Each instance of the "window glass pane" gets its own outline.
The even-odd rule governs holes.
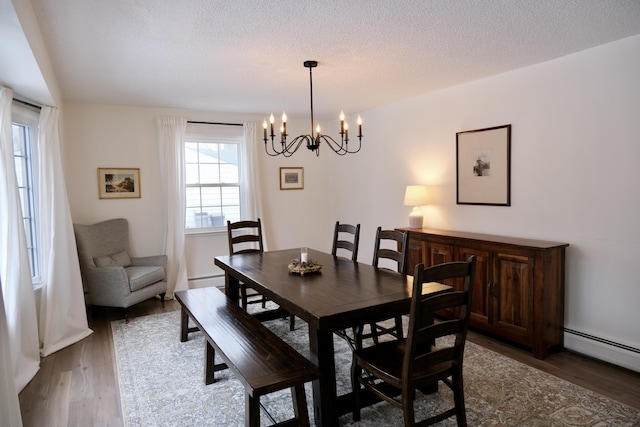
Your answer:
[[[218,151],[218,144],[214,143],[199,143],[199,161],[201,164],[206,163],[219,163],[218,156],[219,158]]]
[[[238,166],[235,164],[220,164],[220,169],[221,183],[236,183],[239,181]]]
[[[189,208],[200,208],[201,202],[200,187],[186,187],[186,201],[187,213],[189,212]]]
[[[199,166],[197,163],[193,164],[189,163],[185,164],[185,175],[186,183],[189,184],[195,184],[199,182]]]
[[[197,163],[198,161],[198,150],[197,143],[193,142],[185,142],[185,163]]]
[[[220,179],[219,166],[218,164],[200,164],[200,178],[199,183],[203,184],[207,184],[220,183]]]
[[[13,137],[14,155],[17,156],[26,156],[25,149],[25,128],[26,127],[14,124],[12,126]]]

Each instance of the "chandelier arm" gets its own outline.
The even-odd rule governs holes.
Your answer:
[[[358,142],[358,148],[354,150],[349,148],[348,142],[339,143],[330,136],[324,134],[319,136],[319,142],[324,141],[330,149],[336,153],[336,154],[341,155],[350,154],[354,154],[360,151],[361,147],[361,141]]]

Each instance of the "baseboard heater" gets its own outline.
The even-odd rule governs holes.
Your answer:
[[[635,353],[640,354],[640,348],[638,348],[599,337],[581,332],[579,331],[567,328],[563,328],[564,332],[578,336],[601,343],[610,346],[622,349],[631,352]]]
[[[220,278],[226,276],[223,274],[214,274],[216,275],[212,275],[196,277],[189,278],[186,280],[190,281],[207,280],[211,279],[215,279]]]

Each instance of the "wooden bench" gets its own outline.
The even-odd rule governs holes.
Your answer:
[[[190,317],[206,338],[205,383],[210,385],[214,380],[214,372],[229,367],[245,388],[245,426],[260,427],[260,396],[291,387],[294,412],[294,418],[275,425],[282,426],[309,426],[309,420],[304,385],[305,383],[319,378],[319,369],[310,361],[282,340],[259,321],[229,299],[218,288],[210,287],[175,292],[176,298],[181,305],[181,342],[188,341],[188,321]],[[213,364],[216,350],[225,363],[218,365]]]

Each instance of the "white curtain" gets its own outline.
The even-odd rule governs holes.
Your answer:
[[[3,343],[0,347],[0,412],[2,415],[3,422],[7,423],[7,426],[23,426],[22,422],[17,389],[16,388],[14,378],[12,374],[13,368],[11,358],[10,347],[4,344],[9,342],[10,337],[8,331],[7,319],[6,317],[2,292],[0,292],[0,343]],[[0,279],[0,289],[2,284]]]
[[[0,275],[8,333],[8,341],[2,341],[3,348],[8,344],[13,372],[2,372],[2,375],[12,375],[18,392],[33,378],[39,369],[40,360],[35,299],[32,282],[29,258],[27,248],[16,176],[11,123],[11,105],[14,93],[9,89],[0,86]]]
[[[61,160],[59,137],[59,113],[57,109],[44,106],[40,114],[38,143],[39,165],[39,211],[41,266],[43,285],[40,306],[40,328],[41,356],[45,357],[92,334],[88,326],[82,283],[73,228]]]
[[[168,257],[167,273],[168,279],[167,298],[173,298],[175,291],[188,289],[185,252],[185,225],[186,205],[184,159],[184,150],[183,143],[185,136],[187,123],[187,119],[172,117],[158,117],[157,122],[161,177],[165,198],[166,225],[165,230],[165,253]]]
[[[258,157],[259,145],[256,140],[256,122],[248,122],[243,124],[244,152],[244,160],[243,179],[246,184],[243,196],[243,203],[244,209],[242,213],[242,219],[254,220],[257,218],[261,218],[263,222],[263,232],[264,230],[264,224],[267,219],[263,217],[262,202],[262,192],[260,184],[260,173]],[[264,250],[268,250],[267,244],[268,240],[265,232],[264,241]]]

